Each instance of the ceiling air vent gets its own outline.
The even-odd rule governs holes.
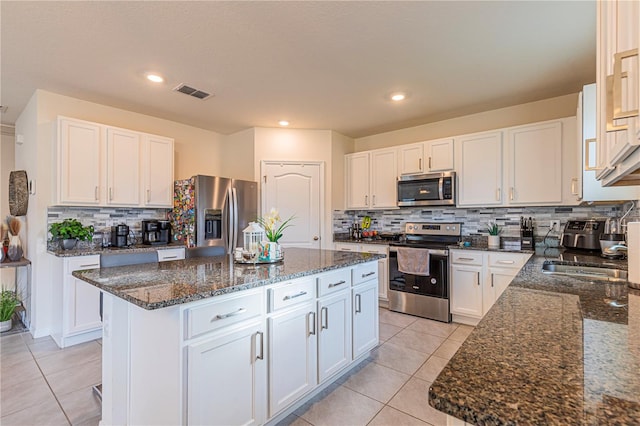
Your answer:
[[[173,89],[173,90],[196,98],[201,100],[205,100],[212,96],[211,94],[197,89],[182,83]]]

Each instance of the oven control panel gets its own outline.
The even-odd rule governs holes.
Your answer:
[[[405,224],[405,234],[422,235],[436,235],[459,236],[461,235],[461,223],[449,222],[414,222]]]

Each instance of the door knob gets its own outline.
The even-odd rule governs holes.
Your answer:
[[[314,236],[313,239],[314,241],[318,241],[319,239],[319,237],[318,236]]]

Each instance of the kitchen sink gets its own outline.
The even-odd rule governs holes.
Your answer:
[[[604,266],[584,266],[561,263],[550,261],[545,261],[542,267],[542,272],[546,274],[550,274],[581,277],[599,280],[619,282],[627,280],[627,271],[622,269],[615,268]]]

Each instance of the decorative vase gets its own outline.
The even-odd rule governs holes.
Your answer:
[[[60,248],[64,250],[68,250],[73,249],[76,245],[78,241],[78,239],[61,239],[60,241],[59,239],[59,244]]]
[[[22,258],[23,252],[20,239],[18,235],[13,235],[10,237],[7,255],[10,261],[18,261]]]
[[[500,236],[498,235],[489,235],[488,238],[488,248],[493,249],[499,249],[500,247]]]
[[[0,322],[0,332],[2,332],[9,331],[12,327],[12,319],[8,319],[10,320]]]

